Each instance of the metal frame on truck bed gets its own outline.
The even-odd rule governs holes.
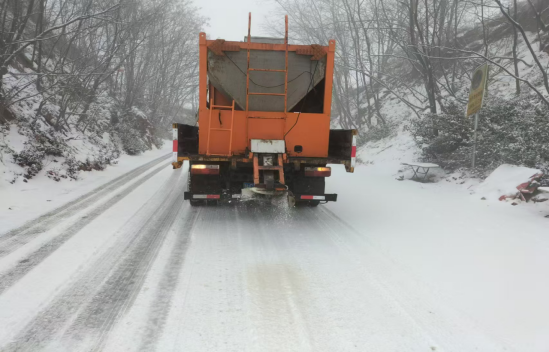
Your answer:
[[[245,42],[231,42],[220,39],[208,40],[204,32],[199,34],[199,99],[198,126],[173,124],[174,155],[173,168],[180,168],[184,160],[188,160],[190,165],[189,189],[184,196],[194,204],[210,200],[239,198],[243,187],[252,187],[267,194],[288,190],[293,202],[316,206],[321,201],[336,201],[337,195],[324,193],[324,178],[330,176],[331,170],[326,164],[344,164],[348,173],[355,170],[357,130],[330,130],[330,123],[335,44],[331,39],[328,45],[289,45],[288,40],[288,15],[285,19],[285,35],[283,40],[275,38],[256,38],[251,36],[251,13]]]

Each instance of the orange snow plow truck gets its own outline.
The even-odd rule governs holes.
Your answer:
[[[284,38],[251,37],[251,17],[250,13],[247,37],[241,42],[231,42],[220,39],[208,40],[205,33],[199,33],[199,106],[197,126],[173,123],[173,168],[180,168],[186,159],[189,163],[188,189],[184,197],[193,204],[215,204],[220,200],[236,200],[241,198],[244,188],[265,195],[287,195],[290,205],[302,205],[317,206],[320,202],[337,201],[337,194],[325,194],[325,178],[331,176],[331,168],[326,164],[343,164],[348,172],[354,172],[357,130],[330,129],[335,40],[330,40],[327,46],[315,45],[288,45],[288,17],[286,16]]]

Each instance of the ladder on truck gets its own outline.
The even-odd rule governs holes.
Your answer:
[[[247,62],[246,85],[246,125],[248,124],[249,112],[249,99],[251,95],[278,96],[284,96],[284,119],[286,118],[287,108],[288,76],[288,15],[285,16],[285,34],[284,39],[285,65],[285,69],[274,69],[254,68],[250,67],[251,28],[251,11],[249,15],[248,33],[247,40]],[[257,71],[279,73],[284,73],[284,93],[250,92],[250,72]],[[278,171],[279,175],[279,183],[283,185],[285,184],[283,165],[283,159],[285,159],[285,155],[278,153],[275,159],[279,165],[261,166],[259,164],[259,158],[257,153],[251,153],[253,158],[254,178],[254,184],[258,185],[260,181],[260,170],[264,172],[264,184],[268,190],[270,182],[266,179],[272,179],[274,172]],[[247,140],[249,140],[249,136],[247,136]]]
[[[214,105],[214,98],[215,92],[211,96],[209,115],[208,130],[207,146],[206,151],[206,155],[210,156],[211,155],[232,155],[232,144],[234,120],[235,103],[234,98],[231,106],[219,105]],[[210,139],[211,131],[224,131],[229,132],[230,137],[229,138],[229,148],[227,154],[210,154]],[[232,111],[231,116],[231,124],[230,128],[222,128],[222,123],[220,119],[220,128],[212,128],[212,111],[215,109],[224,109],[228,110],[229,109]],[[221,111],[218,112],[221,114]]]
[[[248,37],[247,38],[247,57],[246,102],[246,114],[249,110],[249,96],[251,95],[284,96],[284,113],[288,112],[287,111],[287,101],[288,79],[288,15],[285,16],[285,35],[284,39],[285,53],[285,70],[275,69],[270,69],[250,68],[250,54],[251,32],[251,13],[249,13]],[[274,72],[283,73],[285,74],[284,87],[284,93],[277,93],[255,92],[250,92],[249,88],[250,78],[250,72],[253,71]]]

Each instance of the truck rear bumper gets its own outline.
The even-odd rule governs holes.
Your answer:
[[[220,194],[194,194],[190,192],[184,192],[184,200],[234,200],[239,199],[241,198],[241,194],[224,194],[226,193]]]
[[[238,200],[241,198],[241,194],[229,194],[225,193],[219,194],[194,194],[190,192],[184,192],[184,200]],[[337,194],[311,195],[295,194],[291,194],[296,201],[310,201],[333,202],[337,202]]]

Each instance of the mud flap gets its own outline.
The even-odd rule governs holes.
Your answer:
[[[318,205],[319,202],[333,202],[337,201],[337,194],[312,195],[292,194],[291,191],[288,195],[288,203],[289,207],[294,207],[300,203],[308,203],[314,205]]]

